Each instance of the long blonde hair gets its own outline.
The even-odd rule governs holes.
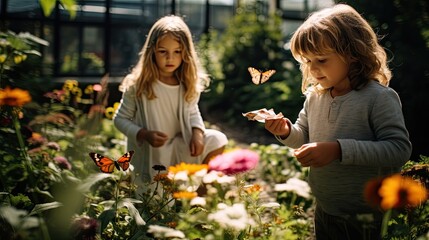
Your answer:
[[[159,71],[156,64],[155,55],[159,41],[166,36],[171,36],[176,39],[180,43],[182,50],[182,62],[178,69],[174,73],[176,78],[185,86],[185,100],[189,102],[197,98],[199,93],[207,86],[208,77],[204,72],[200,64],[194,45],[191,32],[184,20],[178,16],[171,15],[163,17],[156,21],[150,30],[146,40],[139,54],[140,56],[138,63],[124,79],[119,89],[124,91],[131,85],[136,84],[137,88],[136,95],[145,94],[148,99],[152,99],[156,98],[152,85],[159,77]]]
[[[309,67],[306,63],[303,56],[309,53],[316,55],[322,55],[330,53],[336,53],[340,55],[345,62],[349,58],[350,66],[348,76],[352,90],[358,90],[365,86],[369,81],[374,80],[379,82],[383,85],[388,86],[391,76],[391,72],[387,65],[387,56],[385,51],[378,41],[378,37],[367,21],[353,8],[344,4],[338,4],[331,7],[323,9],[312,14],[308,18],[294,33],[290,41],[290,47],[293,57],[299,62],[302,73],[302,92],[305,93],[309,88],[314,89],[319,92],[323,92],[327,90],[322,88],[311,76]]]

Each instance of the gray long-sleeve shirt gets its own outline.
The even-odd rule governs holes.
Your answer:
[[[319,206],[326,212],[332,215],[341,216],[371,212],[370,208],[364,203],[363,192],[364,186],[367,181],[378,176],[400,171],[400,167],[408,160],[411,154],[412,147],[403,117],[402,106],[398,95],[393,89],[381,85],[377,82],[371,81],[366,87],[358,91],[352,91],[345,95],[332,98],[329,92],[322,94],[313,93],[308,95],[296,122],[292,126],[290,134],[287,138],[283,140],[277,137],[280,142],[292,148],[297,148],[306,143],[313,142],[319,142],[338,141],[341,148],[341,159],[335,160],[322,168],[310,167],[309,183]]]

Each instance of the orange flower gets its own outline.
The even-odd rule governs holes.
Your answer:
[[[153,178],[153,179],[155,182],[159,182],[163,184],[164,187],[166,187],[170,185],[172,185],[173,182],[172,181],[169,177],[168,179],[168,174],[166,173],[160,173],[156,175]]]
[[[7,86],[5,89],[0,89],[0,106],[2,105],[6,105],[14,107],[20,107],[31,101],[31,97],[28,91],[17,88],[13,89]]]
[[[168,179],[168,177],[167,173],[162,173],[155,175],[153,178],[153,180],[157,182],[159,181],[163,181],[167,179]]]
[[[256,192],[260,192],[262,189],[260,185],[259,184],[255,184],[253,185],[249,185],[244,187],[244,188],[246,191],[246,192],[250,194]]]
[[[173,194],[173,198],[178,199],[192,199],[198,196],[199,195],[195,192],[179,191],[181,192],[174,192]]]
[[[173,221],[171,222],[167,222],[167,226],[171,228],[176,228],[178,224],[177,222]]]
[[[391,176],[384,179],[378,193],[382,199],[381,204],[382,209],[386,210],[394,208],[399,208],[407,206],[413,207],[418,205],[423,202],[427,199],[427,192],[426,188],[416,181],[411,178],[407,177],[402,177],[399,173]]]
[[[208,169],[208,165],[206,164],[190,164],[182,162],[181,163],[174,166],[170,166],[169,168],[169,172],[174,174],[183,171],[187,171],[188,173],[188,175],[192,175],[199,171],[204,169]]]
[[[369,205],[376,208],[376,207],[380,206],[382,199],[380,195],[379,194],[379,190],[382,185],[383,179],[385,179],[381,177],[370,180],[366,184],[364,190],[364,196],[365,200],[369,203]]]

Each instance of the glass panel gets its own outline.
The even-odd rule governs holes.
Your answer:
[[[104,30],[100,28],[96,27],[85,27],[83,33],[83,45],[82,50],[83,48],[81,59],[81,74],[102,74],[104,71],[104,47],[105,43],[104,38]]]
[[[139,30],[137,32],[135,28],[113,28],[111,38],[112,39],[111,44],[110,50],[111,54],[110,61],[110,68],[112,76],[125,76],[136,63],[138,59],[141,48],[146,38],[146,35],[149,29]]]
[[[204,30],[205,20],[205,15],[206,7],[205,0],[180,0],[176,1],[177,6],[176,9],[176,14],[182,16],[185,20],[189,27],[193,35],[197,35],[201,34]]]
[[[229,5],[212,3],[212,1],[210,1],[210,27],[212,27],[220,31],[223,31],[226,27],[228,21],[233,17],[234,13],[234,7],[232,3]]]
[[[60,45],[59,52],[60,50],[59,59],[59,64],[60,68],[59,70],[60,74],[77,74],[79,67],[79,31],[78,27],[66,26],[64,24],[60,30]]]
[[[77,9],[76,11],[76,15],[75,19],[72,19],[67,11],[61,7],[60,6],[61,19],[65,21],[78,21],[97,22],[101,22],[105,21],[106,7],[106,0],[78,0],[76,4]]]
[[[12,15],[13,17],[34,18],[39,18],[43,16],[42,13],[41,6],[40,8],[39,0],[8,0],[7,3],[7,7],[6,11],[8,12],[8,15]]]
[[[43,61],[43,74],[51,76],[53,74],[54,60],[54,40],[53,42],[54,36],[54,30],[53,25],[47,24],[43,26],[43,39],[49,42],[49,46],[45,47],[43,47],[43,55],[42,53]]]
[[[143,10],[146,6],[143,6],[142,0],[130,0],[126,1],[120,0],[113,0],[111,4],[110,12],[112,21],[112,23],[136,23],[138,24],[142,22],[143,18],[145,18],[144,13],[143,15]]]

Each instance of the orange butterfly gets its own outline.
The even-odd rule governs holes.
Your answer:
[[[257,85],[261,84],[269,80],[269,78],[277,71],[273,70],[268,70],[264,72],[261,71],[252,67],[248,67],[248,70],[252,78],[252,82]]]
[[[102,172],[107,173],[113,173],[115,166],[119,171],[121,167],[125,172],[129,167],[131,159],[134,153],[135,152],[131,150],[123,155],[116,161],[113,160],[109,158],[93,152],[89,153],[89,155]]]

